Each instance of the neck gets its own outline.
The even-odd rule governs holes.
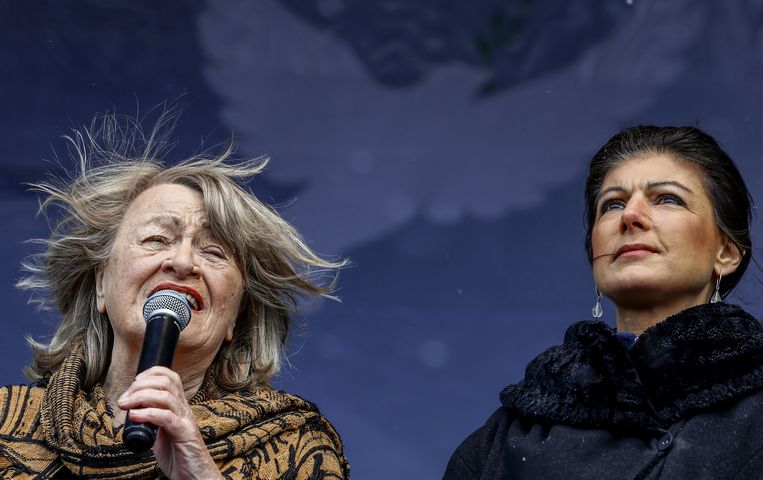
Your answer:
[[[670,316],[697,305],[707,303],[710,295],[708,292],[702,291],[697,295],[690,298],[681,298],[661,304],[644,306],[640,305],[616,305],[617,311],[617,328],[618,332],[628,332],[639,335],[648,328],[657,324],[663,321]]]
[[[103,386],[107,401],[114,415],[113,423],[116,428],[124,423],[126,416],[126,411],[121,410],[116,401],[128,388],[133,382],[136,374],[138,358],[133,349],[121,348],[116,341],[112,350],[110,365]],[[190,369],[188,364],[184,365],[176,360],[173,364],[173,370],[178,373],[182,381],[186,398],[190,399],[197,393],[203,381],[206,369],[201,370],[197,367]]]

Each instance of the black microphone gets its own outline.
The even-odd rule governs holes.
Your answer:
[[[162,366],[171,368],[180,332],[187,326],[191,319],[191,307],[184,296],[172,290],[160,290],[148,298],[144,305],[143,314],[146,321],[146,329],[136,375],[154,366]],[[136,453],[143,453],[152,447],[156,439],[157,427],[150,423],[137,423],[130,420],[128,410],[123,433],[123,441],[130,450]]]

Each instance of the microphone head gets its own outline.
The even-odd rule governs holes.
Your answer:
[[[181,331],[187,326],[191,319],[191,309],[189,304],[185,297],[177,292],[172,290],[160,290],[152,295],[146,300],[143,310],[144,319],[148,322],[148,320],[158,313],[170,314],[177,318],[176,319]]]

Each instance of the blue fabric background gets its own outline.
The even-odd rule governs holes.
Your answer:
[[[0,244],[0,302],[6,311],[2,321],[0,382],[23,383],[21,368],[30,358],[23,336],[48,336],[56,322],[55,313],[38,313],[14,287],[21,259],[36,249],[23,241],[48,234],[46,219],[34,216],[38,201],[23,185],[70,168],[62,135],[107,111],[150,117],[153,106],[177,97],[183,109],[171,158],[180,158],[235,136],[244,156],[271,155],[272,165],[250,187],[264,200],[274,204],[323,253],[349,256],[354,264],[340,275],[341,303],[325,302],[302,316],[289,344],[290,364],[276,384],[318,403],[342,434],[356,479],[439,478],[453,449],[494,410],[501,387],[520,378],[526,361],[548,346],[560,341],[567,324],[589,317],[595,294],[583,248],[582,186],[587,159],[617,129],[636,123],[697,125],[716,136],[736,160],[756,198],[762,198],[763,1],[643,0],[561,2],[550,0],[378,0],[190,0],[185,2],[4,0],[0,2],[0,96],[2,131],[0,214],[4,232]],[[754,265],[739,293],[730,299],[760,316],[761,270]],[[604,319],[613,322],[612,306],[606,304]]]

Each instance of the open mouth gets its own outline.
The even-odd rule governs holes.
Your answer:
[[[197,311],[201,309],[199,304],[193,296],[187,293],[184,294],[185,297],[192,309]]]
[[[188,302],[192,310],[199,311],[204,308],[204,303],[199,292],[192,288],[171,283],[162,283],[153,288],[149,296],[161,290],[172,290],[182,295]]]

